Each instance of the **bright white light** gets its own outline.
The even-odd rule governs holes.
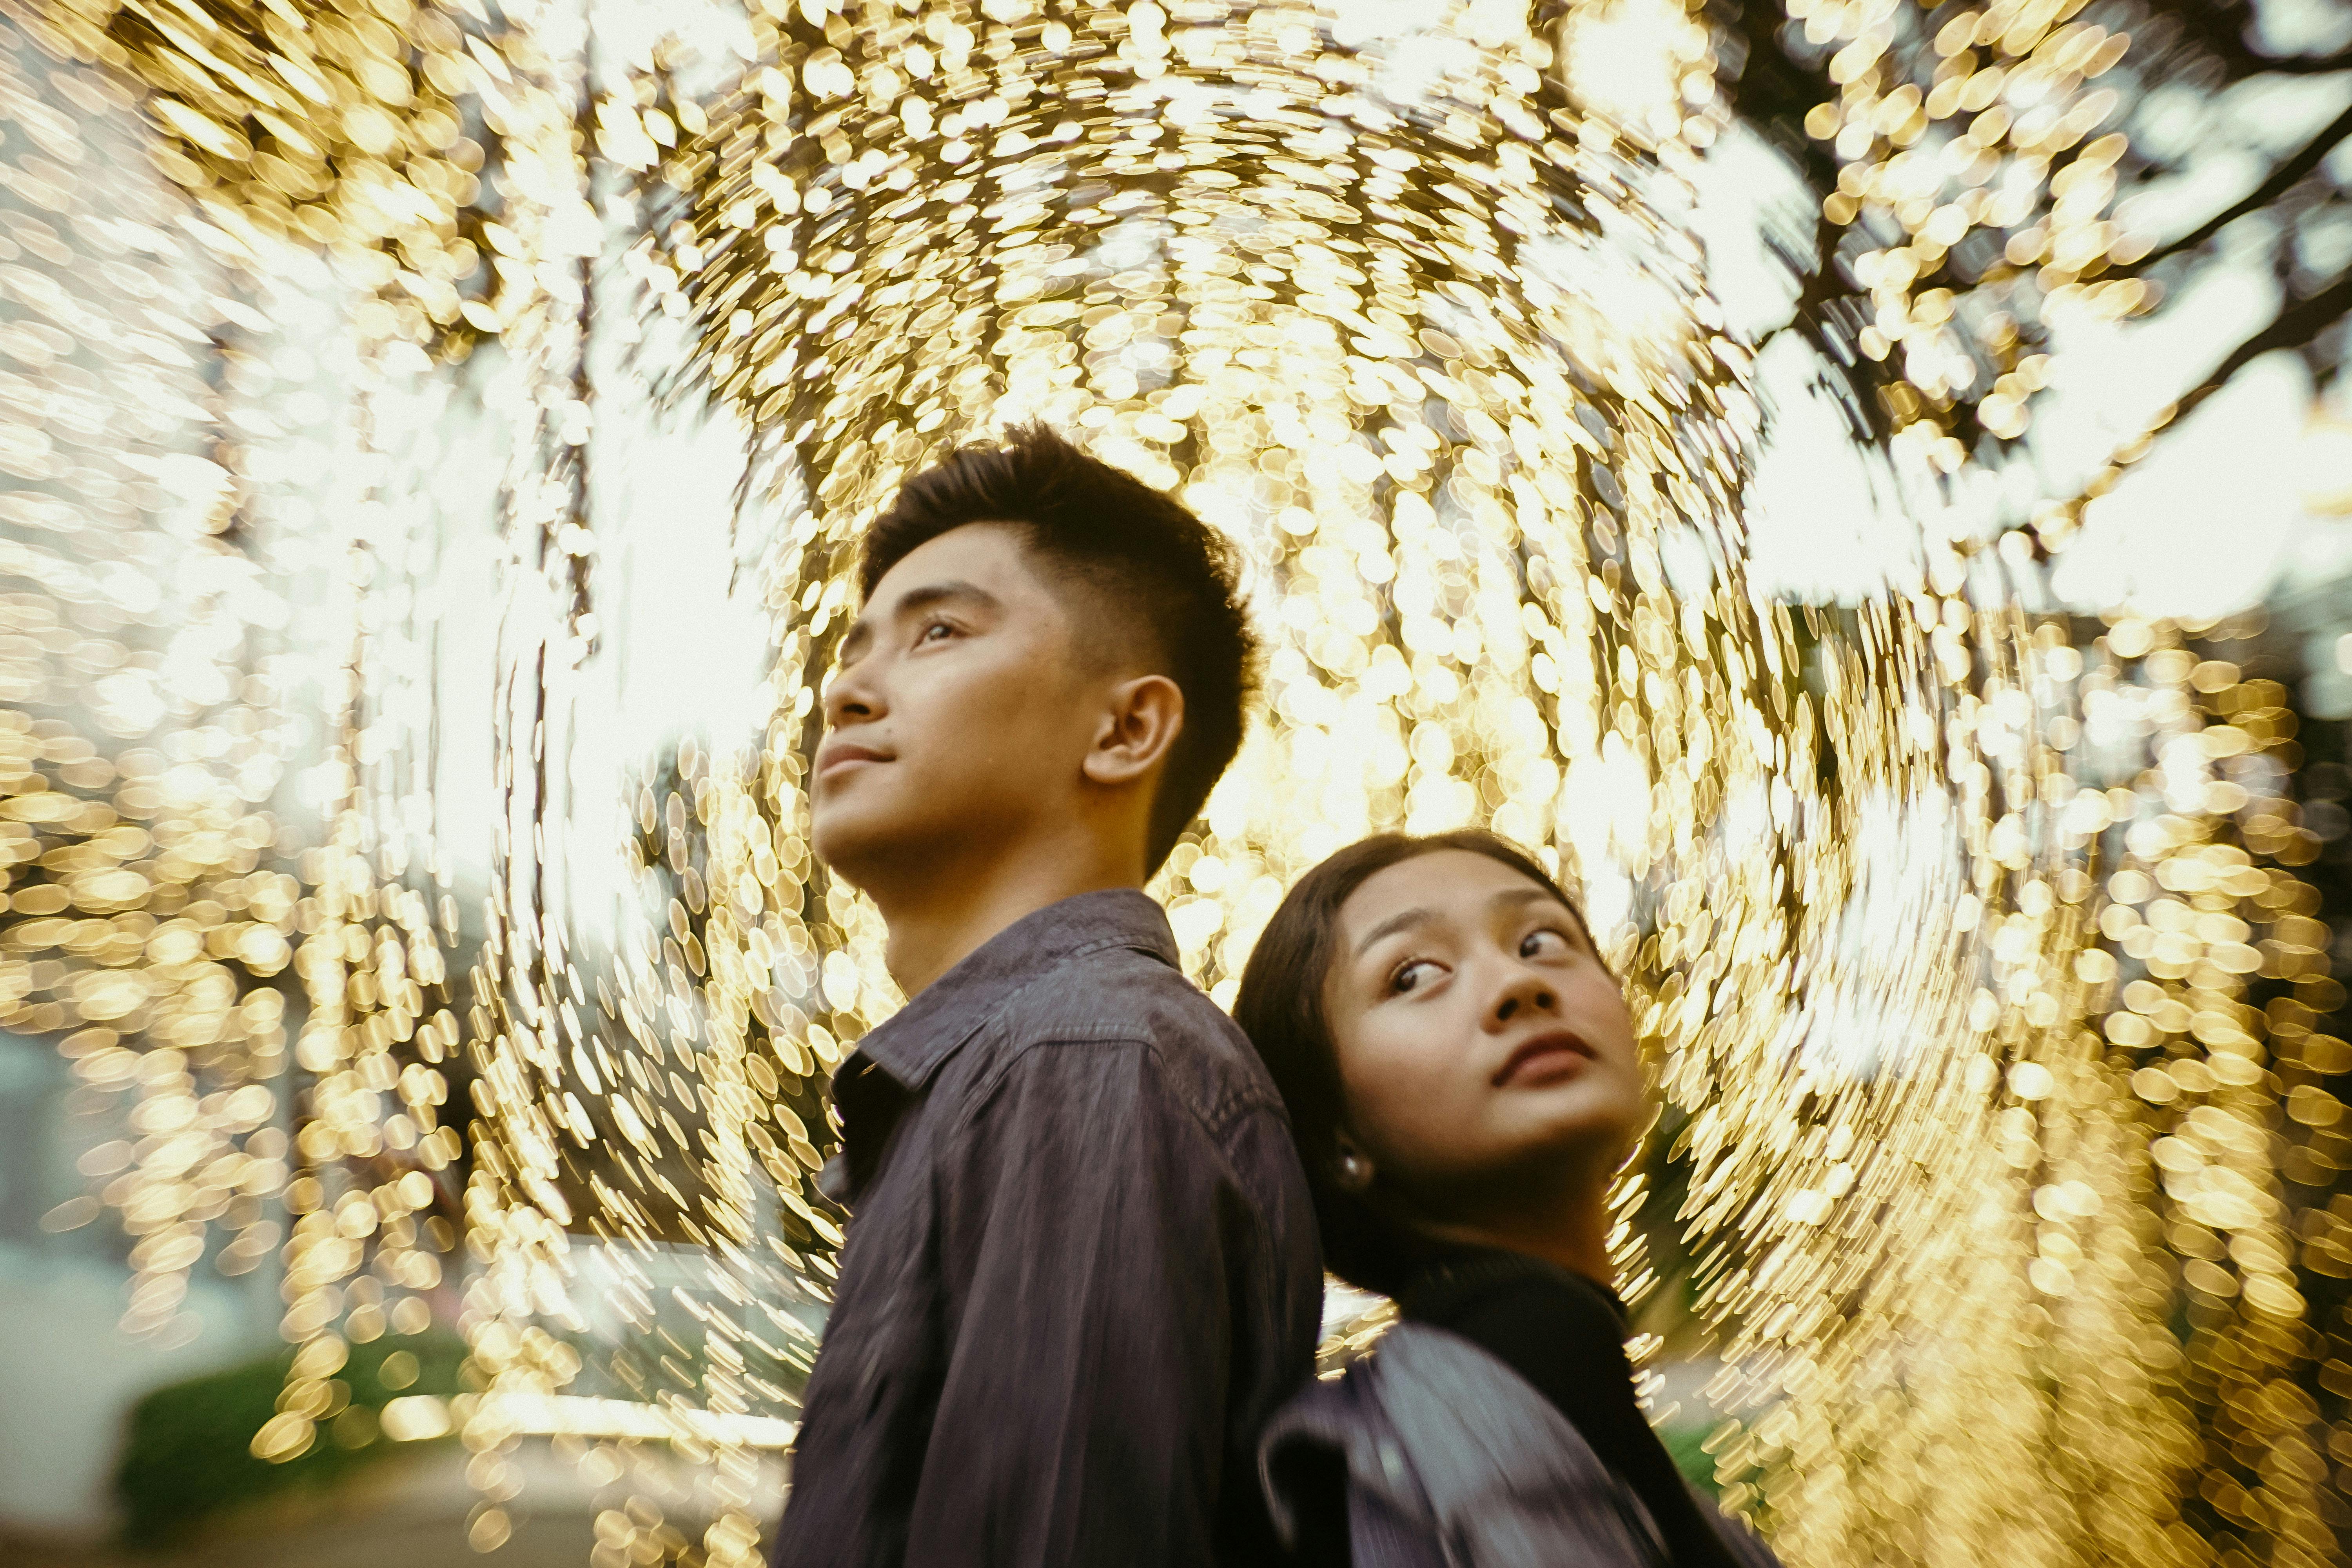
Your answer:
[[[1756,341],[1790,321],[1800,295],[1800,279],[1774,252],[1774,241],[1801,256],[1810,255],[1816,201],[1785,157],[1753,132],[1736,124],[1718,138],[1690,171],[1690,201],[1673,214],[1699,239],[1705,249],[1708,289],[1723,307],[1727,324]],[[1671,183],[1660,182],[1662,200],[1675,194]]]
[[[1639,872],[1647,868],[1651,784],[1641,757],[1627,745],[1621,734],[1612,730],[1604,738],[1600,754],[1578,760],[1570,765],[1559,799],[1559,820],[1576,849],[1580,865],[1590,868],[1625,868]]]
[[[2151,317],[2118,323],[2080,314],[2063,315],[2054,326],[2049,388],[2036,403],[2031,446],[2049,494],[2077,494],[2116,451],[2145,432],[2158,413],[2207,376],[2232,348],[2272,322],[2281,303],[2277,285],[2253,268],[2213,268],[2201,272],[2166,310]],[[2237,457],[2244,464],[2256,453],[2283,448],[2284,436],[2302,429],[2305,416],[2299,407],[2282,428],[2268,432]]]
[[[1851,602],[1919,578],[1919,531],[1894,492],[1894,472],[1860,447],[1826,378],[1828,368],[1801,339],[1784,333],[1766,348],[1756,365],[1756,389],[1769,414],[1767,432],[1749,491],[1748,574],[1754,589],[1772,595],[1820,602]]]
[[[2326,417],[2315,419],[2294,452],[2294,486],[2304,507],[2312,512],[2333,517],[2352,516],[2352,423]]]
[[[2260,601],[2282,566],[2304,519],[2289,455],[2310,406],[2309,376],[2299,359],[2283,353],[2257,361],[2157,444],[2153,453],[2113,490],[2085,507],[2084,531],[2067,548],[2053,574],[2053,585],[2065,601],[2090,608],[2129,608],[2140,614],[2195,619],[2219,617]]]
[[[1682,73],[1692,23],[1684,6],[1663,0],[1614,0],[1613,4],[1581,6],[1572,11],[1562,30],[1561,44],[1566,81],[1572,102],[1624,125],[1668,131],[1679,113]]]
[[[791,1447],[798,1424],[775,1418],[590,1396],[495,1393],[478,1396],[478,1404],[467,1410],[468,1395],[457,1396],[452,1413],[460,1421],[481,1418],[514,1433],[659,1441],[686,1437],[708,1443],[776,1449]]]

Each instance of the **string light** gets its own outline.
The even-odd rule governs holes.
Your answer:
[[[2023,436],[2050,371],[2049,329],[2069,319],[2116,321],[2155,303],[2152,286],[2131,277],[2101,278],[2110,266],[2138,260],[2147,247],[2108,216],[2128,138],[2108,127],[2126,101],[2117,83],[2101,79],[2127,57],[2131,37],[2080,16],[2084,0],[2003,0],[1948,14],[1880,0],[1790,0],[1790,22],[1825,53],[1839,96],[1811,110],[1803,129],[1835,153],[1838,184],[1823,197],[1824,215],[1853,234],[1843,262],[1868,296],[1873,316],[1855,334],[1857,347],[1900,374],[1886,392],[1897,442],[1948,475],[1968,461],[1973,425],[2004,443]],[[2053,545],[2069,531],[2054,511],[2042,520]]]
[[[1568,310],[1519,340],[1508,307],[1553,280],[1456,206],[1511,157],[1524,133],[1574,183],[1633,197],[1713,134],[1707,91],[1655,95],[1636,173],[1595,168],[1605,121],[1564,122],[1545,41],[1458,16],[1492,76],[1454,88],[1438,44],[1351,56],[1313,14],[1147,5],[1074,14],[1004,5],[898,16],[777,13],[742,99],[713,111],[688,223],[648,248],[640,270],[667,310],[698,319],[712,379],[772,440],[782,512],[770,598],[795,611],[768,754],[786,828],[801,821],[790,791],[855,530],[922,453],[1026,414],[1089,430],[1096,451],[1172,488],[1247,543],[1278,621],[1267,693],[1275,718],[1177,856],[1164,890],[1192,971],[1223,988],[1286,878],[1360,830],[1479,819],[1564,851],[1613,927],[1696,1168],[1687,1218],[1706,1266],[1705,1309],[1732,1331],[1723,1403],[1753,1414],[1716,1436],[1733,1493],[1811,1561],[1885,1561],[1946,1522],[1963,1539],[2091,1560],[2127,1538],[2152,1562],[2186,1549],[2174,1525],[2195,1426],[2168,1397],[2167,1282],[2129,1216],[2148,1203],[2147,1128],[2080,1042],[2116,994],[2098,976],[2100,834],[2051,734],[2082,673],[2081,654],[1967,593],[1969,567],[1945,542],[1910,594],[1839,618],[1744,614],[1731,495],[1752,433],[1736,373],[1693,396],[1679,364],[1740,365],[1688,279],[1577,279],[1608,326]],[[1921,252],[1874,260],[1885,346],[1906,340],[1911,386],[1945,401],[1963,381],[1917,279]],[[2093,75],[2121,49],[2037,11],[1990,31],[2020,80],[2089,43]],[[1528,379],[1553,353],[1593,378],[1591,442],[1541,397],[1479,379],[1478,348]],[[2052,196],[2061,249],[2096,222],[2118,145],[2099,143]],[[2094,96],[2012,129],[2023,155],[2078,140],[2107,111]],[[1854,190],[1916,205],[1864,160],[1918,138],[1908,121],[1841,152]],[[1966,1442],[1987,1405],[1999,1413],[1949,1500],[1928,1456]],[[2096,1483],[2053,1454],[2055,1424],[2105,1444]],[[1411,62],[1417,110],[1384,121],[1377,90]],[[1288,130],[1299,162],[1326,172],[1321,190],[1260,156]],[[2313,1494],[2289,1487],[2269,1498],[2283,1519],[2316,1519]],[[1890,1402],[1880,1392],[1898,1366],[1930,1394]],[[1379,237],[1359,270],[1344,247],[1362,224]],[[1920,246],[1958,241],[1930,203]],[[1497,316],[1454,315],[1465,282]],[[1958,447],[1931,425],[1931,461],[1952,468]],[[1677,242],[1653,227],[1643,248],[1653,268]],[[1454,515],[1431,552],[1433,495]],[[745,134],[797,115],[798,139]],[[1625,20],[1594,6],[1567,34]],[[1391,389],[1390,366],[1438,373]],[[1846,111],[1877,113],[1867,82]]]
[[[298,855],[267,816],[161,819],[153,893],[124,891],[125,921],[153,929],[145,974],[124,974],[83,1017],[121,1022],[68,1038],[85,1079],[148,1089],[131,1125],[157,1136],[91,1151],[85,1166],[140,1163],[104,1192],[142,1241],[127,1328],[168,1320],[216,1215],[237,1227],[217,1261],[230,1274],[251,1269],[285,1237],[286,1336],[298,1347],[278,1415],[253,1438],[257,1454],[286,1460],[311,1447],[350,1342],[423,1330],[456,1237],[454,1195],[438,1176],[461,1152],[457,1131],[436,1120],[459,1030],[446,1005],[441,943],[456,923],[432,844],[430,666],[415,641],[416,609],[403,576],[428,557],[441,520],[407,476],[428,464],[448,388],[418,378],[496,319],[456,290],[475,271],[480,144],[447,94],[488,73],[441,12],[173,11],[98,5],[57,6],[23,25],[58,66],[43,93],[12,82],[15,118],[49,128],[49,151],[85,163],[58,104],[81,103],[116,133],[135,102],[164,132],[116,153],[148,180],[95,179],[73,186],[72,233],[97,254],[151,252],[207,279],[216,293],[179,300],[181,325],[119,283],[110,299],[52,237],[59,281],[91,299],[73,324],[89,353],[142,349],[170,367],[189,363],[171,339],[207,343],[223,385],[198,406],[131,376],[76,374],[130,401],[115,423],[218,429],[208,454],[123,458],[185,500],[182,515],[86,552],[152,604],[184,604],[191,584],[218,581],[212,623],[194,616],[167,651],[166,694],[223,688],[243,702],[209,727],[183,701],[163,711],[133,657],[113,701],[89,700],[90,716],[117,737],[153,730],[185,756],[165,773],[147,749],[120,754],[125,792],[186,812],[223,799],[269,800],[290,742],[275,706],[317,679],[233,627],[294,624],[288,596],[325,559],[342,591],[331,614],[299,629],[351,653],[339,675],[322,680],[327,746],[299,788],[328,824],[323,842]],[[281,991],[251,987],[290,967],[310,1004],[288,1068]],[[323,512],[288,488],[331,473],[349,481]],[[182,232],[201,242],[193,268],[166,237]],[[242,991],[226,1027],[202,1016]],[[152,1009],[117,1005],[146,980]],[[218,893],[186,886],[226,866]],[[147,544],[176,533],[192,542],[174,553]],[[189,1078],[174,1031],[199,1048]],[[284,1226],[258,1204],[283,1190]],[[83,493],[84,522],[112,523]]]
[[[261,630],[282,617],[283,603],[250,552],[245,445],[215,426],[224,397],[206,384],[186,346],[233,358],[235,302],[221,300],[218,258],[174,223],[175,205],[161,181],[102,175],[113,164],[140,169],[125,90],[102,72],[24,49],[0,66],[0,112],[7,117],[5,247],[12,308],[0,349],[7,356],[5,444],[5,711],[0,711],[0,826],[8,859],[0,952],[0,1026],[58,1040],[81,1086],[76,1102],[108,1114],[112,1131],[79,1156],[95,1191],[44,1216],[53,1231],[88,1223],[110,1207],[134,1241],[125,1326],[173,1342],[196,1331],[185,1304],[190,1270],[226,1230],[220,1265],[232,1274],[266,1258],[278,1231],[265,1206],[287,1176],[273,1085],[287,1051],[281,991],[299,888],[283,868],[280,827],[268,808],[284,759],[277,669],[261,658]]]

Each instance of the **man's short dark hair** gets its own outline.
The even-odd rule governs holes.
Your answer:
[[[893,565],[928,541],[969,523],[995,522],[1020,525],[1032,551],[1102,602],[1094,616],[1108,637],[1133,638],[1139,661],[1173,680],[1184,697],[1184,721],[1166,762],[1150,819],[1147,869],[1158,869],[1237,752],[1255,681],[1256,646],[1238,584],[1238,567],[1233,545],[1174,499],[1084,453],[1041,423],[1011,428],[1000,445],[967,444],[909,479],[865,536],[858,579],[866,597]]]

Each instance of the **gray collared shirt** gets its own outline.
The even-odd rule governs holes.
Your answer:
[[[1118,889],[1074,897],[1026,917],[974,952],[865,1039],[834,1080],[845,1129],[843,1195],[854,1209],[836,1297],[810,1384],[775,1560],[780,1568],[918,1564],[1194,1564],[1263,1562],[1273,1550],[1255,1480],[1255,1443],[1267,1415],[1310,1374],[1322,1290],[1310,1201],[1276,1089],[1239,1029],[1181,974],[1165,914],[1142,893]]]

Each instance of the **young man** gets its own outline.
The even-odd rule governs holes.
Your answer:
[[[1310,1202],[1273,1083],[1233,1024],[1182,976],[1164,912],[1140,892],[1238,749],[1253,651],[1227,546],[1178,503],[1032,426],[997,447],[967,447],[909,480],[865,540],[862,613],[845,637],[812,784],[815,850],[874,900],[888,924],[887,963],[910,1003],[867,1036],[835,1078],[845,1149],[828,1184],[854,1213],[826,1339],[810,1383],[775,1562],[782,1568],[879,1564],[1138,1565],[1258,1563],[1269,1554],[1254,1453],[1264,1417],[1309,1374],[1322,1290]]]

